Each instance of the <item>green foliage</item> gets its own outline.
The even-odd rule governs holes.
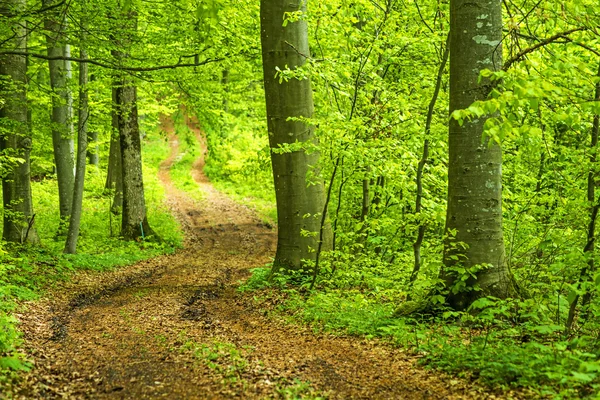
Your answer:
[[[257,120],[250,120],[253,125],[248,125],[243,119],[225,115],[223,125],[215,128],[204,126],[208,139],[208,154],[205,169],[207,175],[216,188],[231,196],[235,200],[243,204],[251,206],[268,222],[273,223],[277,218],[274,205],[275,201],[268,146],[263,133],[264,125]]]
[[[600,386],[600,348],[594,336],[584,336],[570,339],[563,336],[564,327],[553,324],[548,318],[548,309],[532,300],[518,301],[503,301],[492,298],[481,298],[466,312],[446,311],[435,317],[393,317],[396,304],[368,291],[352,290],[336,290],[318,291],[307,296],[289,288],[282,294],[269,288],[258,292],[257,301],[269,307],[276,303],[274,311],[298,323],[306,323],[319,330],[387,339],[422,356],[420,363],[462,377],[473,379],[494,389],[526,389],[542,395],[564,398],[592,398]],[[257,282],[269,274],[267,270],[258,268],[248,282]]]

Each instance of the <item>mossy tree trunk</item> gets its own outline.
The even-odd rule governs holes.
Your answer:
[[[490,295],[502,298],[515,296],[517,291],[506,261],[502,222],[502,152],[499,144],[482,141],[483,128],[487,118],[481,117],[460,125],[457,120],[451,119],[449,129],[448,203],[446,222],[446,233],[456,232],[456,237],[446,240],[444,256],[445,267],[441,274],[449,287],[454,287],[446,300],[455,309],[465,309],[477,298]],[[484,99],[488,96],[490,83],[487,79],[478,80],[482,69],[499,70],[502,66],[502,3],[497,0],[452,0],[450,15],[450,112],[467,108],[475,101]],[[466,287],[461,288],[455,284],[460,281],[460,268],[469,269],[476,266],[482,266],[474,278],[467,279]]]
[[[119,133],[121,156],[123,191],[123,202],[121,235],[128,240],[133,240],[150,236],[154,234],[147,220],[142,170],[141,142],[138,121],[137,98],[137,88],[127,77],[121,86],[117,88],[117,103],[119,110]]]
[[[0,96],[4,101],[0,109],[0,148],[3,158],[2,179],[3,201],[3,239],[9,242],[22,243],[38,243],[39,239],[35,229],[30,180],[30,153],[32,145],[31,133],[28,121],[27,86],[27,58],[19,55],[2,55],[0,59],[0,75],[2,79],[0,87]],[[14,35],[5,46],[21,51],[25,51],[27,47],[27,30],[24,24],[18,23],[12,27]],[[26,4],[25,0],[11,0],[0,3],[0,13],[7,15],[15,14],[23,10]]]
[[[324,210],[325,196],[324,185],[318,178],[319,153],[313,150],[309,152],[297,145],[290,151],[281,152],[276,150],[282,145],[296,143],[305,144],[310,147],[315,145],[314,126],[299,120],[290,120],[290,118],[312,118],[314,109],[312,92],[310,79],[293,79],[280,81],[276,76],[277,68],[294,70],[303,66],[310,55],[308,43],[308,29],[306,21],[301,19],[284,23],[287,13],[306,12],[306,0],[261,0],[261,38],[269,138],[276,196],[278,220],[278,243],[274,265],[274,269],[299,269],[304,265],[303,260],[315,260],[321,224],[321,216]],[[330,229],[326,229],[323,241],[323,250],[330,248]],[[312,182],[308,177],[313,175]]]

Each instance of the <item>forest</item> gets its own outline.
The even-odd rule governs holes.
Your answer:
[[[0,0],[0,167],[3,225],[0,246],[0,398],[156,398],[407,399],[519,398],[600,399],[600,260],[596,243],[600,196],[600,10],[593,0],[29,0]]]

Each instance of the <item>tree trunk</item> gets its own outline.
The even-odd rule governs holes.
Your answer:
[[[588,258],[587,264],[582,268],[577,286],[581,289],[581,286],[589,281],[595,271],[594,253],[595,253],[595,236],[597,218],[600,210],[600,202],[596,200],[595,189],[597,182],[597,160],[598,144],[600,132],[600,115],[595,114],[593,118],[593,123],[590,138],[590,154],[589,158],[590,164],[590,171],[588,172],[587,195],[587,200],[590,206],[590,217],[587,229],[587,239],[586,244],[583,250]],[[576,311],[580,296],[577,294],[571,302],[569,307],[569,311],[566,323],[566,332],[570,331],[574,321]],[[591,299],[591,290],[585,286],[582,304],[584,307],[588,305]],[[597,82],[595,88],[594,101],[600,102],[600,82]],[[600,78],[600,65],[596,76]]]
[[[421,215],[422,209],[424,168],[428,161],[429,155],[430,137],[434,111],[442,84],[442,80],[448,59],[449,55],[449,36],[447,38],[440,65],[438,69],[434,91],[432,98],[429,104],[425,127],[425,135],[422,156],[417,166],[416,181],[416,185],[417,189],[415,203],[415,214],[418,220],[417,237],[413,245],[414,263],[413,270],[409,279],[409,297],[410,299],[412,286],[417,278],[421,268],[421,249],[426,230],[426,225]]]
[[[123,187],[121,155],[121,148],[119,134],[119,122],[117,102],[117,87],[115,82],[112,89],[112,129],[109,156],[107,179],[105,189],[114,190],[114,194],[113,203],[110,210],[117,215],[122,208],[123,198]]]
[[[302,121],[289,121],[288,118],[312,118],[314,109],[310,79],[295,79],[279,82],[279,78],[275,77],[277,67],[283,70],[287,67],[293,70],[302,66],[309,55],[307,22],[301,19],[284,25],[285,13],[306,12],[306,0],[261,0],[261,38],[269,138],[276,196],[278,220],[278,245],[273,269],[299,269],[304,265],[303,260],[314,260],[319,241],[322,214],[325,200],[324,186],[322,182],[307,182],[308,175],[318,176],[319,153],[315,151],[308,152],[296,147],[293,151],[275,152],[281,145],[298,142],[311,147],[315,145],[314,127]],[[331,232],[327,225],[322,245],[323,250],[331,248]]]
[[[500,145],[488,141],[482,142],[483,127],[487,117],[482,117],[460,124],[451,117],[449,131],[448,204],[446,222],[446,233],[450,235],[455,232],[457,236],[446,240],[444,254],[444,268],[442,276],[451,290],[446,301],[456,309],[465,309],[477,298],[489,295],[504,298],[517,295],[517,289],[506,262],[503,237],[501,193],[502,155]],[[495,0],[452,0],[450,16],[450,112],[467,108],[475,101],[485,99],[488,94],[489,80],[478,80],[481,69],[499,70],[502,65],[502,3]],[[482,266],[474,278],[467,279],[466,288],[455,285],[461,278],[460,268],[470,269],[475,266]]]
[[[88,164],[90,165],[99,166],[99,157],[98,136],[98,132],[95,130],[87,132],[87,138],[88,148],[87,152]],[[95,81],[95,75],[90,74],[89,78],[90,82]]]
[[[88,147],[87,156],[89,165],[99,166],[99,149],[97,144],[98,140],[98,132],[94,130],[95,131],[89,131],[87,135],[87,141],[89,145]]]
[[[76,170],[71,213],[64,253],[71,254],[75,254],[79,235],[81,218],[86,166],[86,162],[88,139],[88,134],[87,130],[89,113],[88,104],[88,64],[82,61],[79,65],[79,99],[78,130]],[[87,59],[87,54],[84,47],[85,43],[85,30],[88,28],[82,19],[82,25],[80,51],[80,58],[83,60]]]
[[[230,85],[230,74],[229,69],[223,69],[222,72],[222,76],[221,83],[223,87],[223,110],[225,113],[229,113],[229,107]]]
[[[50,82],[53,91],[51,120],[52,126],[52,137],[59,192],[59,209],[61,220],[61,224],[67,220],[71,213],[74,178],[74,147],[72,117],[72,96],[68,87],[68,81],[70,77],[70,63],[64,60],[49,60]],[[46,31],[47,51],[49,57],[67,57],[68,48],[66,44],[65,30],[66,19],[60,15],[60,8],[54,8],[48,15],[44,23]],[[51,7],[55,2],[51,0],[43,0],[44,7]]]
[[[34,218],[30,182],[30,155],[32,140],[28,122],[27,85],[27,60],[25,56],[9,55],[0,56],[0,75],[8,77],[11,82],[1,86],[1,98],[5,101],[0,111],[0,121],[1,125],[0,148],[5,158],[19,158],[23,160],[15,163],[3,163],[5,169],[2,179],[4,217],[3,226],[3,239],[9,242],[22,243],[38,243],[39,239],[34,226]],[[27,45],[27,30],[23,24],[16,24],[12,27],[15,36],[6,43],[7,47],[21,51],[26,51]],[[9,0],[0,5],[0,12],[5,15],[20,11],[25,8],[26,0]]]
[[[146,212],[142,171],[141,144],[138,119],[136,86],[126,78],[122,86],[117,88],[117,103],[119,110],[119,134],[121,149],[123,196],[122,224],[121,235],[127,240],[143,239],[154,234],[147,221]]]

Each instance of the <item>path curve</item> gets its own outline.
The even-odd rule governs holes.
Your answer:
[[[489,394],[479,393],[464,383],[416,367],[416,360],[398,349],[372,341],[314,333],[310,329],[291,326],[266,315],[256,305],[251,294],[239,293],[236,289],[239,281],[249,276],[249,269],[268,263],[275,251],[276,233],[262,223],[248,208],[237,204],[213,188],[201,171],[203,160],[196,161],[193,175],[205,199],[196,203],[172,185],[168,172],[179,152],[171,118],[163,117],[160,122],[170,138],[171,155],[161,165],[159,176],[166,188],[168,205],[182,224],[186,235],[185,248],[172,255],[163,256],[112,272],[100,274],[82,273],[40,301],[30,304],[28,312],[20,315],[27,351],[35,361],[36,369],[24,378],[17,390],[19,399],[146,399],[315,398],[320,395],[333,399],[435,399],[490,398]],[[201,131],[193,119],[185,119],[190,129],[199,136]]]

